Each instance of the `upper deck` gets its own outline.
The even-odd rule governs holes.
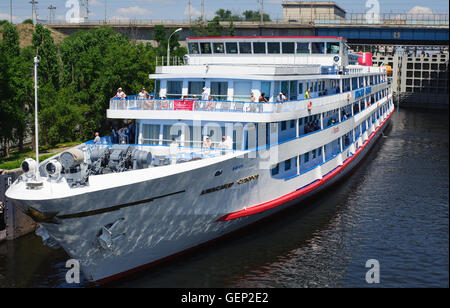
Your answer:
[[[187,38],[188,50],[188,54],[186,57],[186,64],[193,65],[220,64],[301,64],[306,64],[310,65],[317,64],[324,66],[344,66],[349,64],[346,55],[346,40],[341,37],[212,37]]]

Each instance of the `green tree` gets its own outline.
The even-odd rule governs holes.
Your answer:
[[[0,121],[0,138],[3,144],[4,156],[9,157],[9,145],[10,141],[19,140],[19,145],[23,146],[23,138],[25,133],[26,123],[25,99],[21,96],[26,92],[27,87],[26,82],[26,68],[22,63],[22,59],[19,44],[19,35],[16,27],[8,22],[3,23],[2,35],[3,39],[0,43]]]
[[[36,51],[39,59],[39,85],[40,87],[48,85],[50,83],[54,88],[59,89],[59,70],[57,54],[57,48],[51,35],[51,31],[40,24],[37,24],[34,31],[32,38],[32,45]]]
[[[259,11],[258,11],[247,10],[243,12],[243,15],[245,19],[245,21],[260,21],[261,19],[261,15]],[[269,15],[264,13],[263,16],[263,21],[271,21],[270,17]]]

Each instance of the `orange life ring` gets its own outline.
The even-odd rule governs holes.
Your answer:
[[[312,103],[310,100],[308,103],[307,109],[308,107],[308,111],[311,111],[312,109]]]

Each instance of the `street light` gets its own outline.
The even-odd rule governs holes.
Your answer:
[[[171,65],[170,64],[170,40],[172,35],[178,32],[182,31],[182,28],[179,28],[176,30],[169,36],[167,50],[167,66]]]

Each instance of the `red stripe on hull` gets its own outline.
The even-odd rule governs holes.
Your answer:
[[[361,146],[357,149],[353,155],[345,160],[342,165],[338,167],[326,175],[321,179],[314,182],[301,189],[295,191],[273,200],[242,210],[224,215],[216,221],[226,221],[256,214],[269,210],[293,200],[301,197],[315,190],[326,183],[334,178],[346,168],[365,148],[368,144],[383,126],[390,117],[394,111],[392,111],[389,115],[381,124]]]

